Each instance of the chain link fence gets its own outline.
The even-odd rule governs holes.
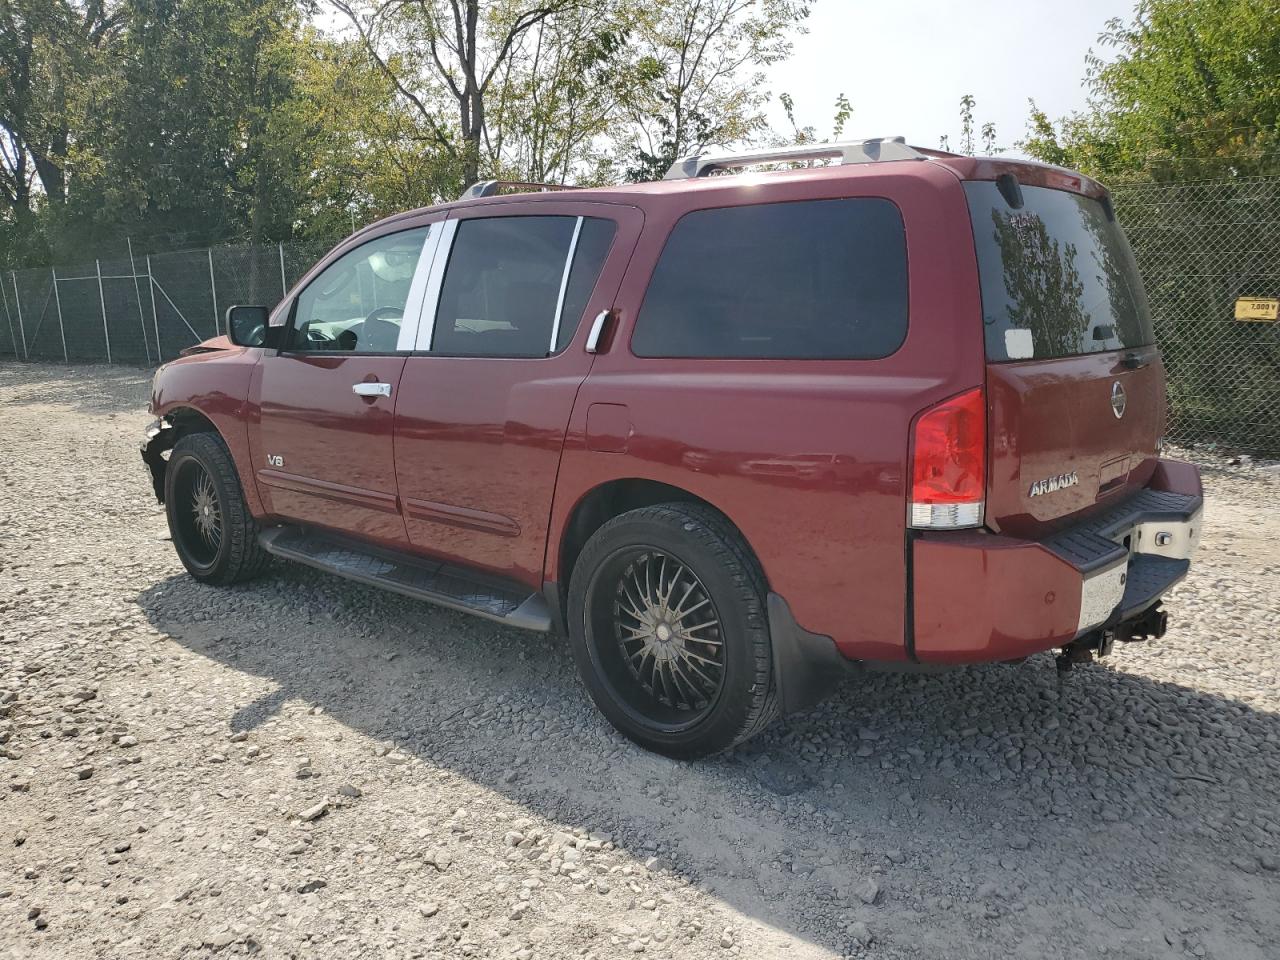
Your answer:
[[[1280,176],[1194,182],[1126,185],[1112,190],[1118,217],[1133,244],[1148,295],[1169,380],[1170,438],[1182,444],[1215,446],[1270,457],[1280,457],[1280,322],[1236,320],[1235,301],[1246,298],[1280,299]]]
[[[1273,457],[1280,456],[1280,322],[1247,322],[1234,319],[1237,298],[1280,298],[1280,176],[1180,183],[1122,185],[1112,192],[1118,215],[1133,243],[1151,302],[1157,334],[1169,373],[1170,439],[1183,444],[1208,445]],[[180,350],[221,331],[221,315],[234,303],[274,304],[327,248],[327,243],[228,247],[137,255],[129,244],[116,258],[44,269],[9,271],[0,276],[0,358],[155,365],[176,356]]]
[[[7,271],[0,276],[0,359],[66,362],[101,362],[153,366],[177,356],[182,349],[222,332],[225,308],[238,303],[276,305],[288,289],[328,248],[328,244],[245,245],[149,254],[135,253],[128,242],[122,256],[49,268]]]

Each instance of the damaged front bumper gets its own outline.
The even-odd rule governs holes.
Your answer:
[[[174,427],[166,418],[160,418],[151,422],[146,428],[140,451],[152,482],[154,493],[159,503],[164,504],[165,480],[167,461],[164,455],[172,448],[174,441]]]

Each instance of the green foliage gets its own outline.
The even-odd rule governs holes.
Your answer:
[[[1003,148],[999,147],[995,124],[991,122],[984,123],[978,129],[975,121],[976,99],[972,94],[964,94],[960,101],[960,117],[961,125],[959,153],[968,156],[975,156],[977,152],[977,138],[981,140],[982,154],[992,156],[1003,152]],[[939,149],[951,151],[950,138],[944,134],[939,141]]]
[[[764,107],[767,101],[762,68],[789,56],[794,34],[803,31],[810,5],[796,0],[687,0],[683,2],[647,3],[637,0],[633,80],[621,92],[627,127],[620,140],[621,153],[631,157],[623,172],[628,180],[660,178],[676,159],[711,147],[752,139],[766,133]]]
[[[792,131],[789,141],[798,144],[838,141],[843,133],[846,125],[853,112],[852,105],[844,93],[838,94],[835,100],[831,137],[819,139],[815,126],[810,125],[800,126],[796,121],[794,99],[788,92],[784,92],[778,97]]]
[[[9,258],[16,252],[37,258],[48,254],[39,214],[49,206],[61,204],[67,195],[69,153],[74,147],[73,127],[77,106],[103,50],[117,37],[122,15],[116,5],[94,0],[0,0],[0,197],[4,202],[0,215],[0,257]]]
[[[785,56],[809,9],[798,0],[291,0],[0,0],[0,261],[11,265],[83,260],[118,251],[128,236],[140,250],[191,247],[230,241],[330,240],[387,213],[450,199],[477,178],[593,183],[661,175],[677,155],[760,136],[765,130],[762,68]],[[837,131],[850,114],[847,100],[837,102]]]
[[[1107,178],[1170,180],[1274,173],[1280,165],[1280,4],[1272,0],[1141,0],[1132,21],[1110,20],[1099,39],[1103,47],[1116,51],[1112,60],[1090,54],[1086,77],[1092,94],[1089,109],[1054,122],[1032,103],[1028,136],[1019,146],[1038,158]]]

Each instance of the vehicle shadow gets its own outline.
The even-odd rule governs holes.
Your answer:
[[[674,762],[639,750],[610,729],[588,700],[563,639],[517,631],[363,587],[302,567],[277,564],[268,578],[218,593],[181,574],[141,592],[137,601],[153,625],[190,651],[271,684],[270,691],[226,716],[230,729],[252,731],[292,700],[315,706],[350,728],[507,797],[534,815],[610,830],[619,846],[641,861],[656,855],[668,868],[749,917],[836,953],[854,952],[865,923],[878,941],[931,956],[1160,956],[1207,946],[1209,956],[1263,957],[1280,936],[1277,874],[1264,865],[1280,841],[1280,718],[1237,701],[1123,672],[1124,661],[1148,653],[1131,647],[1112,667],[1079,667],[1062,682],[1049,659],[934,675],[870,674],[854,679],[821,708],[787,720],[727,755],[696,763]],[[865,904],[868,878],[881,889]]]

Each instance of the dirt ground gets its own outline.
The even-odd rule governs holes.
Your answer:
[[[1191,576],[1169,601],[1171,633],[1160,643],[1132,645],[1059,681],[1051,658],[929,676],[880,675],[853,680],[830,702],[713,761],[683,764],[647,754],[616,735],[589,705],[560,638],[519,632],[280,563],[257,582],[226,591],[196,585],[179,566],[138,456],[148,380],[136,370],[0,364],[0,958],[441,957],[910,958],[1209,957],[1244,960],[1280,957],[1280,474],[1263,467],[1204,461],[1209,504],[1201,553]]]

